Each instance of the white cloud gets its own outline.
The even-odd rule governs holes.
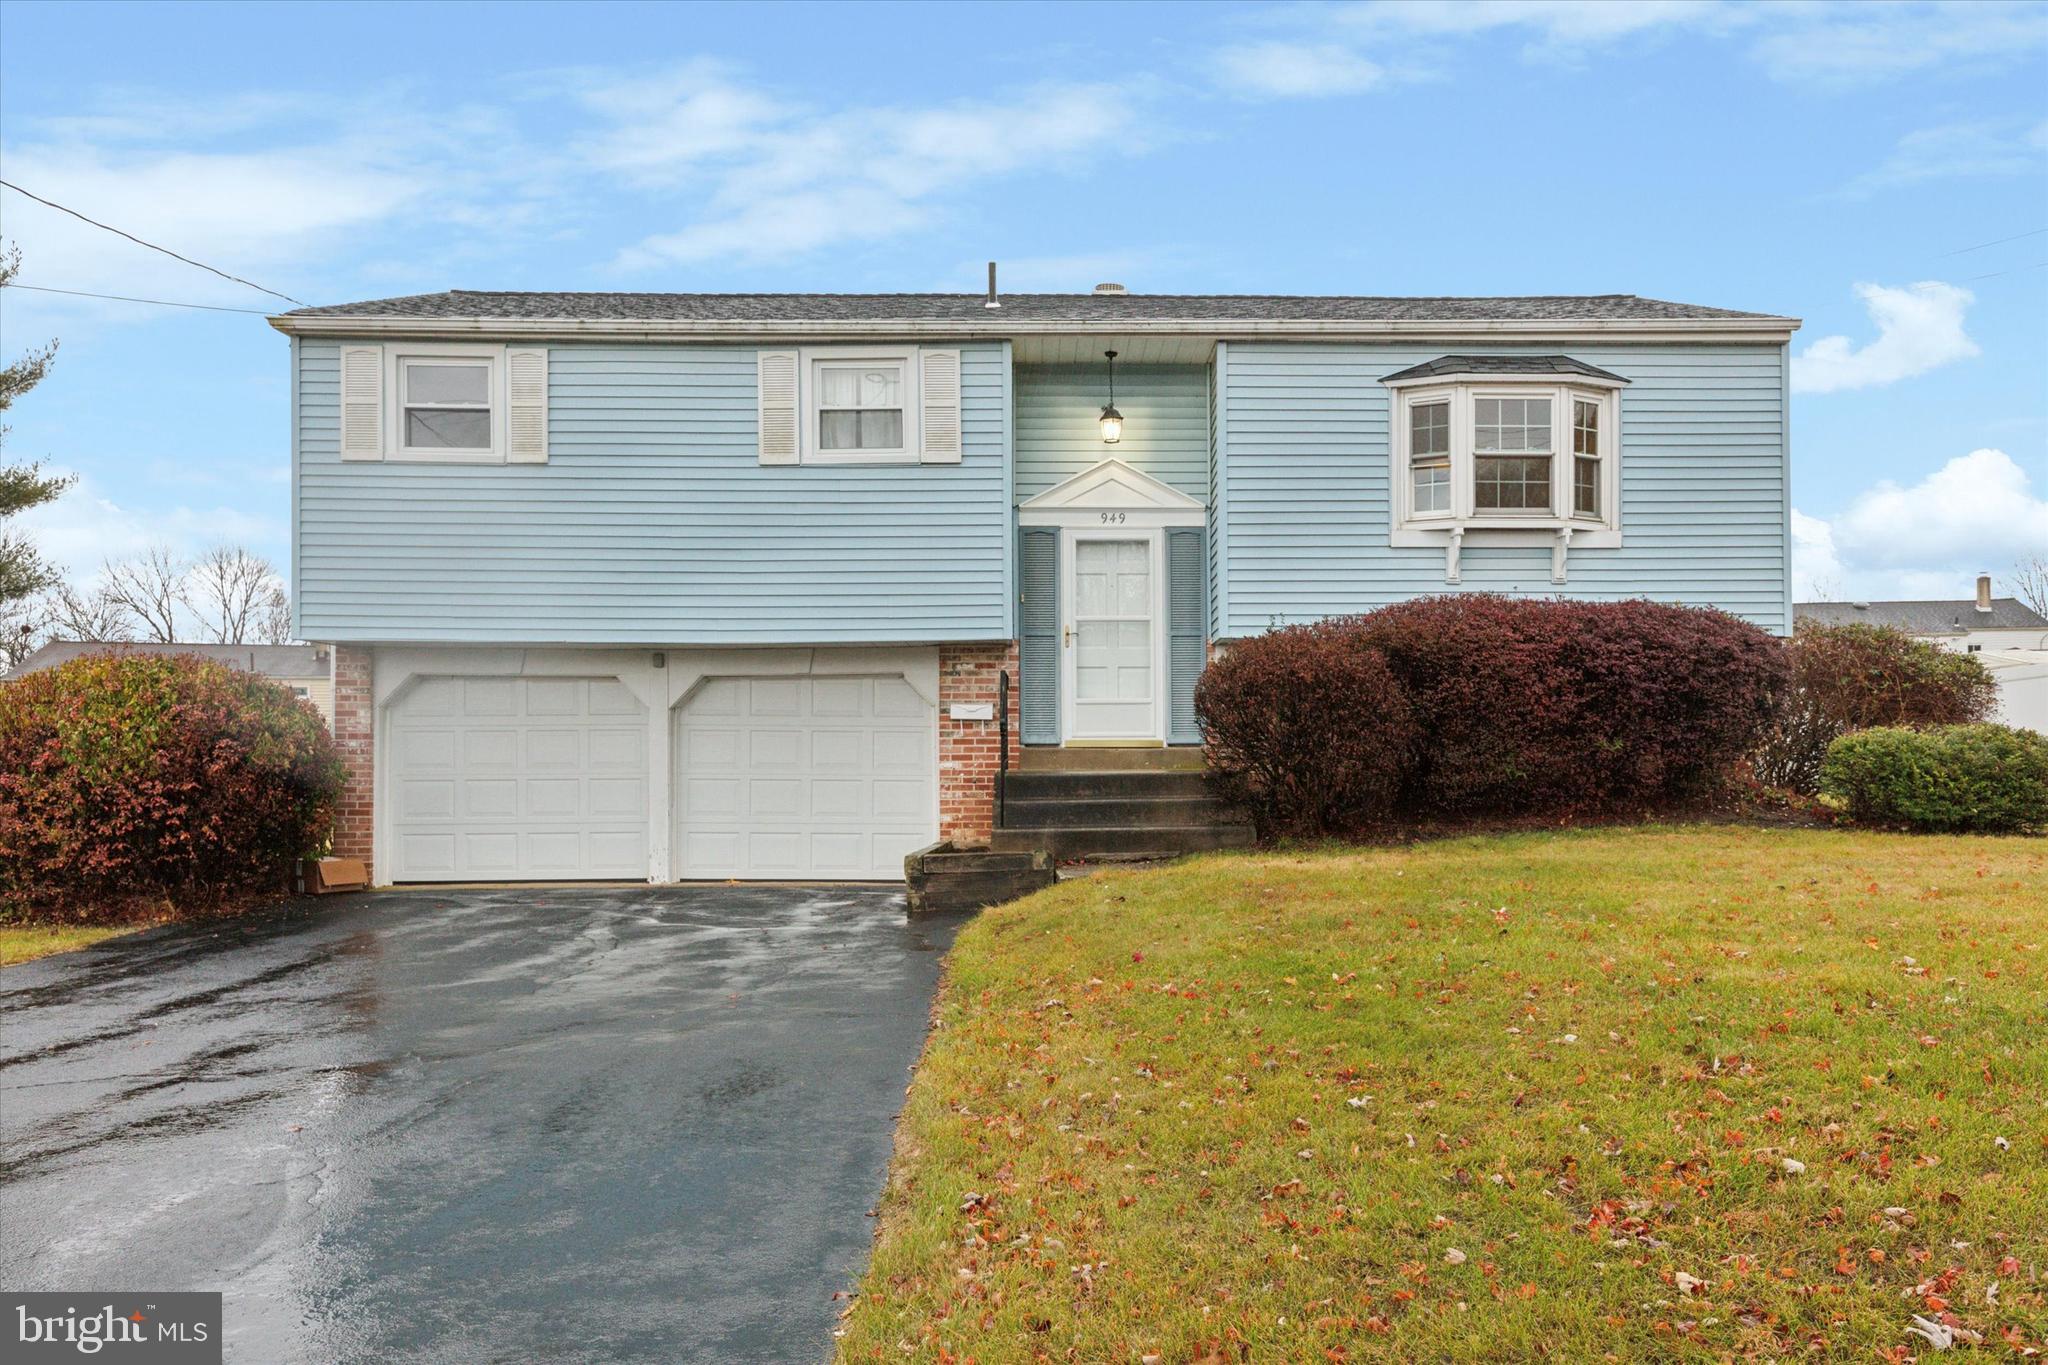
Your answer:
[[[1386,78],[1382,66],[1339,44],[1268,41],[1224,50],[1216,58],[1218,77],[1225,86],[1243,95],[1273,97],[1309,97],[1356,93],[1377,87]]]
[[[1776,22],[1754,45],[1751,53],[1771,77],[1785,83],[1838,88],[1869,84],[1936,67],[1965,71],[2040,59],[2048,36],[2048,6],[2032,3],[1852,4],[1785,7],[1768,14]]]
[[[1900,139],[1884,163],[1849,182],[1843,193],[1853,197],[1934,180],[2038,174],[2048,162],[2048,121],[2026,128],[2016,119],[1947,124],[1910,132]]]
[[[743,98],[728,86],[715,91],[704,82],[718,79],[695,71],[666,90],[638,85],[624,94],[608,89],[585,93],[590,107],[620,122],[591,141],[592,156],[602,164],[628,164],[637,177],[706,191],[692,222],[672,232],[654,234],[619,254],[614,265],[628,271],[722,259],[776,261],[841,242],[878,240],[918,229],[939,217],[954,197],[977,183],[1013,175],[1061,169],[1093,156],[1128,153],[1145,145],[1140,111],[1147,83],[1040,86],[1005,101],[966,101],[932,107],[813,110]],[[681,130],[670,151],[648,128]]]
[[[1845,335],[1818,338],[1792,359],[1791,387],[1795,393],[1825,393],[1889,384],[1979,354],[1979,348],[1964,330],[1964,314],[1975,297],[1970,291],[1943,282],[1927,281],[1897,288],[1862,282],[1855,286],[1880,334],[1859,348]]]
[[[1825,520],[1793,512],[1795,596],[1874,599],[1925,597],[1959,599],[1970,594],[1976,572],[1997,571],[2027,555],[2040,555],[2048,542],[2048,487],[2037,493],[2027,472],[2004,451],[1986,448],[1954,458],[1909,488],[1885,480],[1859,494],[1840,515]]]

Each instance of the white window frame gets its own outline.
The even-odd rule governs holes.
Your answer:
[[[465,343],[432,343],[428,344],[388,344],[385,348],[385,457],[388,461],[459,464],[505,464],[508,396],[504,345]],[[483,361],[488,373],[489,448],[455,449],[440,447],[409,447],[406,443],[404,376],[408,362]]]
[[[918,347],[894,345],[862,346],[804,347],[799,353],[799,400],[801,419],[800,463],[807,464],[918,464],[921,460],[922,375]],[[820,429],[820,399],[823,391],[817,376],[821,365],[846,363],[895,364],[902,366],[903,425],[901,447],[885,450],[824,450]]]
[[[1561,381],[1551,376],[1485,376],[1469,375],[1393,381],[1390,441],[1390,545],[1397,547],[1447,546],[1454,538],[1463,545],[1512,545],[1552,539],[1568,531],[1571,546],[1616,547],[1622,543],[1621,501],[1620,382],[1577,376]],[[1548,510],[1483,510],[1476,508],[1476,399],[1481,398],[1548,398],[1551,404],[1551,501]],[[1440,400],[1451,403],[1452,504],[1449,513],[1414,510],[1411,408]],[[1572,513],[1575,454],[1572,449],[1573,402],[1590,400],[1600,407],[1600,515],[1590,516]]]

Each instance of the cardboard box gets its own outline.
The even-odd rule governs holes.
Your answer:
[[[367,889],[368,883],[367,869],[361,859],[325,858],[305,861],[301,869],[302,888],[306,893],[320,895]]]

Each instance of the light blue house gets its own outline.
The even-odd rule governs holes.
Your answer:
[[[1778,633],[1790,629],[1787,346],[1797,320],[1624,296],[1489,298],[1146,296],[1102,285],[1080,295],[438,294],[298,310],[271,320],[292,339],[294,562],[298,634],[335,647],[337,732],[353,771],[338,851],[372,860],[378,881],[509,878],[896,877],[905,851],[941,838],[980,841],[995,827],[997,769],[1036,751],[1198,745],[1191,694],[1210,649],[1280,625],[1447,591],[1653,599],[1719,607]]]

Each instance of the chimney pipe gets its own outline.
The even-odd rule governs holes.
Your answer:
[[[989,261],[988,266],[988,274],[987,295],[983,306],[988,309],[996,309],[1001,307],[997,295],[997,265],[996,261]]]
[[[1976,610],[1981,613],[1988,613],[1992,612],[1991,577],[1990,573],[1979,573],[1976,582]]]

